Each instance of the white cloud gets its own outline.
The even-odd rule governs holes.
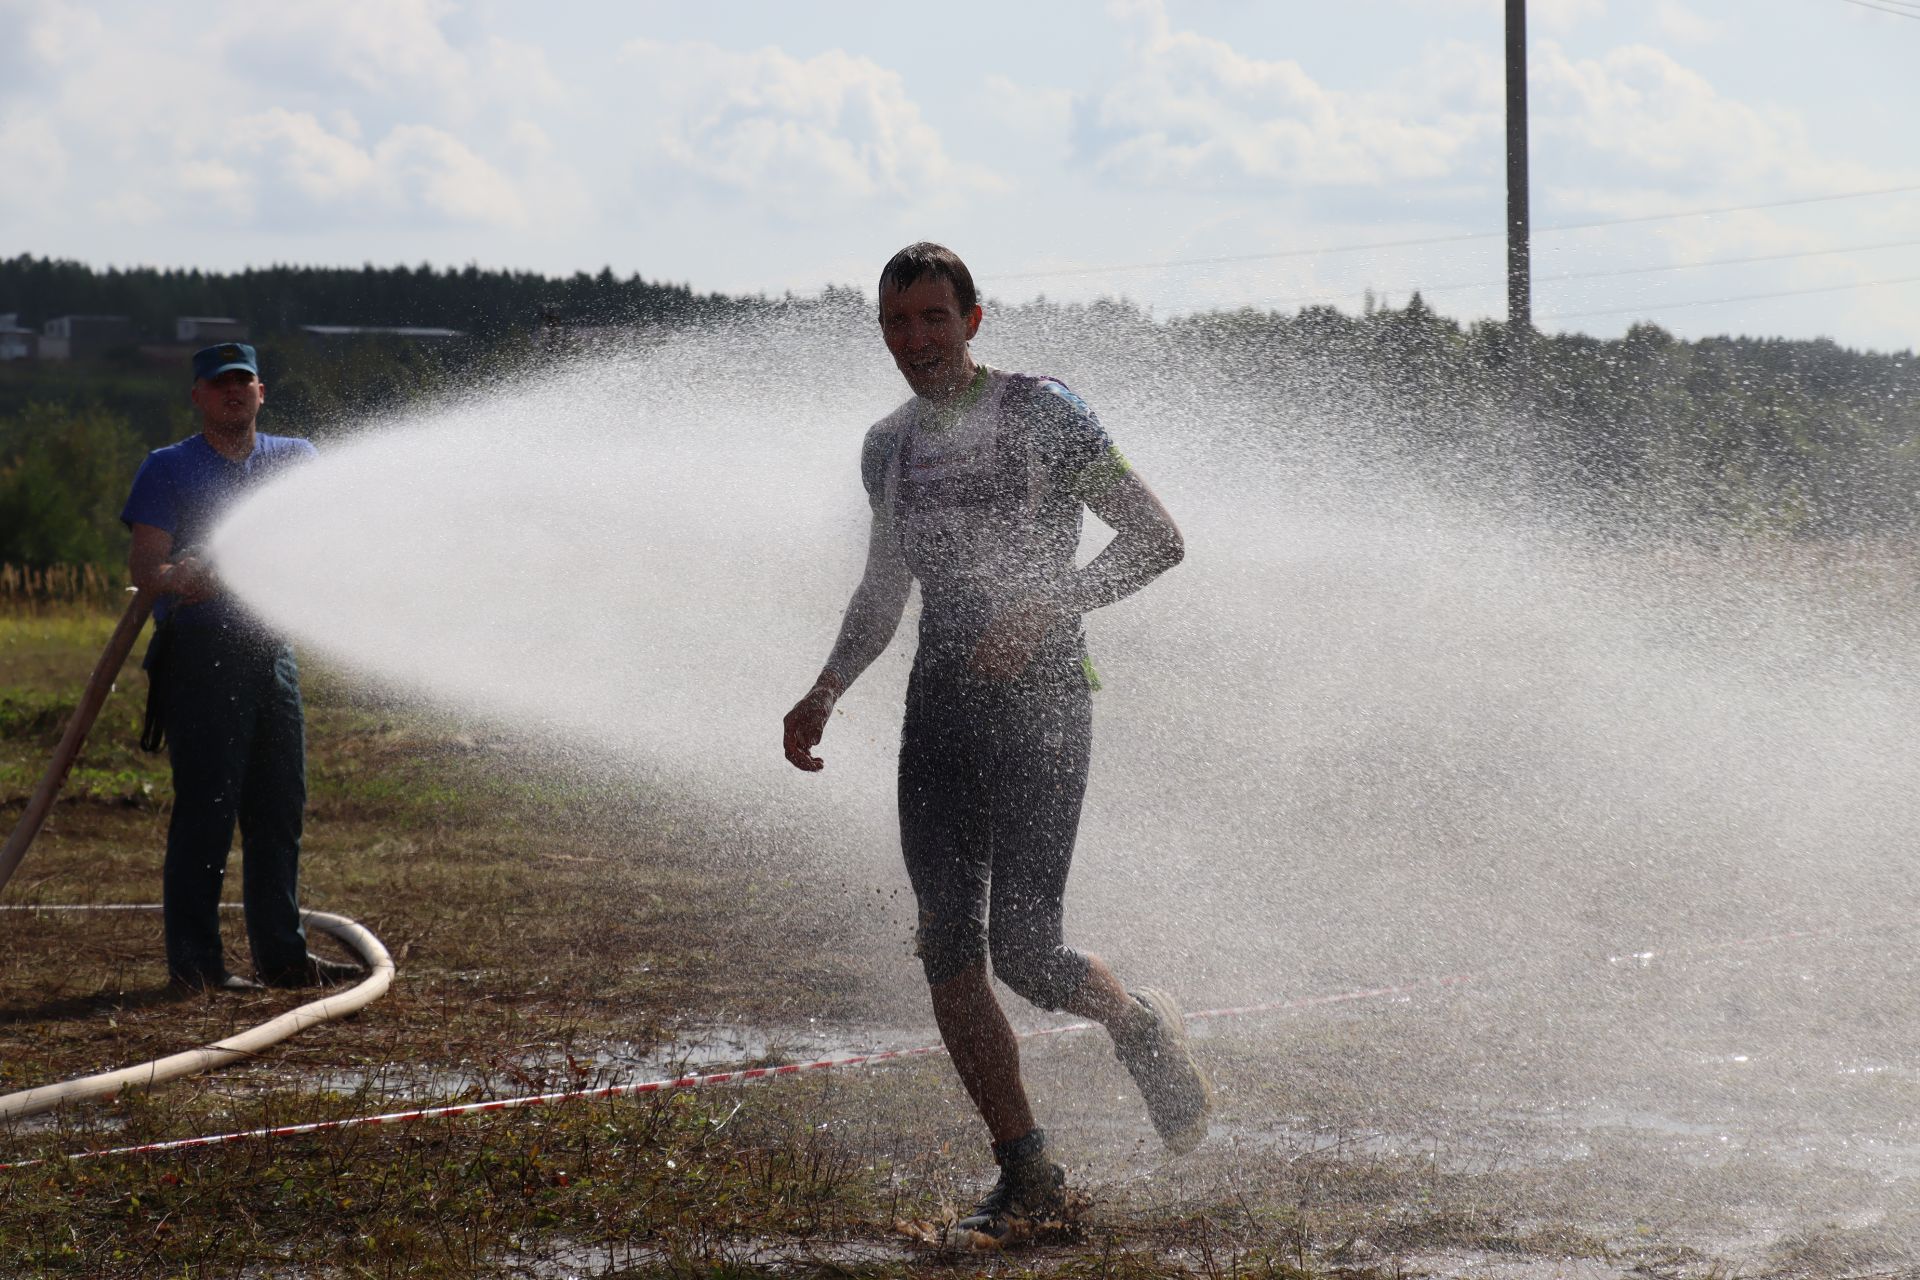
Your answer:
[[[1676,0],[1661,0],[1655,14],[1655,21],[1662,34],[1678,43],[1698,45],[1710,44],[1723,38],[1729,31],[1725,23],[1708,18]]]
[[[1472,144],[1498,126],[1498,71],[1486,53],[1458,44],[1430,56],[1423,73],[1382,91],[1356,94],[1324,87],[1293,60],[1261,60],[1241,54],[1224,41],[1172,27],[1159,0],[1129,0],[1113,8],[1132,28],[1128,61],[1110,90],[1078,102],[1076,137],[1078,156],[1112,181],[1145,186],[1367,185],[1454,176]]]
[[[23,46],[40,62],[54,66],[69,63],[82,54],[105,34],[104,24],[97,14],[87,10],[58,6],[20,5],[19,9],[26,12],[28,19]]]
[[[455,222],[521,228],[527,224],[526,210],[513,183],[459,140],[440,130],[424,125],[408,125],[395,130],[376,147],[375,164],[386,192],[404,206],[427,209]]]
[[[1638,212],[1648,192],[1670,204],[1672,193],[1711,190],[1722,196],[1776,198],[1885,184],[1889,175],[1856,163],[1833,159],[1812,141],[1803,118],[1784,107],[1749,104],[1721,94],[1706,77],[1658,49],[1642,45],[1621,46],[1597,58],[1575,59],[1551,41],[1541,43],[1531,66],[1536,93],[1532,126],[1536,137],[1558,152],[1562,168],[1596,178],[1589,207],[1620,213]]]
[[[696,42],[671,45],[637,40],[621,51],[640,98],[635,141],[645,162],[689,174],[799,221],[850,204],[909,204],[938,199],[956,189],[995,188],[999,181],[984,170],[955,163],[895,72],[837,49],[801,61],[774,47],[745,53]]]
[[[471,92],[471,69],[467,56],[448,40],[441,24],[455,9],[449,0],[283,0],[273,6],[246,6],[222,15],[215,36],[233,70],[286,88],[349,87],[378,99],[430,100],[462,111]]]
[[[1540,31],[1563,32],[1588,21],[1605,17],[1608,11],[1607,0],[1529,0],[1527,7],[1528,34]],[[1413,7],[1439,10],[1444,13],[1472,13],[1487,31],[1497,33],[1501,30],[1505,6],[1503,0],[1409,0]],[[1386,7],[1399,8],[1398,4]]]
[[[41,115],[22,112],[0,119],[0,174],[8,175],[0,185],[0,209],[51,209],[68,180],[69,158],[52,122]]]
[[[226,17],[208,39],[229,82],[247,86],[249,100],[263,93],[281,105],[327,114],[335,103],[346,99],[385,124],[422,123],[444,128],[468,128],[534,103],[552,104],[565,98],[565,89],[542,48],[478,30],[458,40],[448,31],[460,8],[446,0],[293,0],[273,6],[244,9]]]
[[[544,51],[536,46],[514,43],[496,36],[487,40],[482,70],[485,81],[499,91],[522,101],[532,100],[547,103],[562,101],[566,95],[566,86],[552,68]]]
[[[986,78],[982,109],[987,116],[1020,135],[1042,150],[1054,152],[1065,147],[1074,105],[1072,93],[1064,89],[1024,86],[999,73],[993,73]]]
[[[467,105],[545,93],[552,85],[542,57],[501,39],[484,40],[477,64],[447,42],[437,24],[450,9],[436,0],[405,0],[392,6],[346,0],[346,8],[310,3],[236,12],[210,32],[182,28],[164,15],[141,9],[104,21],[86,10],[26,10],[27,36],[0,64],[29,61],[24,73],[47,82],[31,109],[17,98],[0,119],[0,170],[14,176],[0,205],[24,211],[30,201],[54,225],[46,193],[63,189],[68,209],[86,208],[111,225],[150,225],[171,220],[294,230],[331,226],[524,228],[530,221],[524,190],[530,174],[554,192],[579,191],[560,157],[529,154],[509,121],[446,119],[444,95]],[[298,72],[271,75],[281,59]],[[43,175],[32,185],[18,180],[23,172]],[[354,108],[375,113],[370,127]]]
[[[1603,17],[1608,10],[1607,0],[1529,0],[1528,9],[1529,35],[1536,29],[1564,31],[1587,21]]]
[[[417,123],[396,128],[369,150],[351,139],[328,131],[311,116],[275,110],[242,123],[243,136],[250,135],[251,151],[263,180],[281,188],[276,204],[292,217],[300,210],[329,209],[329,215],[362,218],[425,216],[428,221],[518,228],[527,224],[526,209],[512,180],[448,132]]]
[[[348,133],[331,131],[311,115],[276,108],[238,122],[235,141],[250,156],[254,170],[265,168],[281,177],[304,200],[325,203],[351,197],[374,184],[376,167],[372,156]]]
[[[92,202],[91,209],[101,222],[110,226],[145,227],[160,222],[166,213],[165,209],[145,191],[123,189],[109,194]]]
[[[242,170],[222,160],[205,158],[186,161],[173,169],[175,189],[203,212],[220,212],[237,219],[249,217],[255,210],[254,183]],[[158,204],[144,203],[141,217],[157,216],[160,211]],[[133,207],[122,203],[121,208]]]
[[[518,180],[516,184],[530,220],[546,229],[573,228],[589,223],[596,210],[596,199],[576,171],[567,164],[552,137],[533,120],[517,119],[507,128],[501,150]]]
[[[370,149],[308,114],[275,108],[229,121],[146,172],[108,192],[98,206],[124,222],[135,209],[143,221],[171,212],[177,216],[289,228],[402,221],[431,224],[523,227],[529,218],[515,183],[451,134],[424,124],[396,127]],[[140,201],[126,198],[137,190]]]

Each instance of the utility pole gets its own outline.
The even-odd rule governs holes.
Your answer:
[[[1525,349],[1533,335],[1531,306],[1526,37],[1526,0],[1506,0],[1505,59],[1506,85],[1507,267],[1509,336],[1516,352]]]

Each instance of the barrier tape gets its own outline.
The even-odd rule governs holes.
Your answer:
[[[741,1069],[647,1081],[264,1128],[73,1153],[65,1156],[0,1163],[0,1172],[30,1169],[58,1160],[73,1161],[171,1153],[196,1148],[435,1119],[461,1117],[574,1102],[616,1099],[684,1089],[770,1080],[815,1071],[870,1065],[946,1054],[944,1044],[826,1058],[803,1063]],[[1421,978],[1405,983],[1196,1011],[1185,1015],[1189,1021],[1234,1018],[1399,997],[1463,986],[1482,980],[1480,975],[1468,973]],[[1610,965],[1631,961],[1644,966],[1654,960],[1836,936],[1839,932],[1799,930],[1685,947],[1646,951],[1606,957]],[[1018,1033],[1024,1039],[1073,1034],[1092,1029],[1097,1023],[1080,1022]]]
[[[803,1063],[742,1069],[494,1100],[241,1131],[75,1153],[66,1156],[0,1163],[0,1172],[33,1168],[58,1158],[70,1161],[165,1153],[245,1141],[298,1136],[363,1127],[474,1115],[575,1102],[623,1098],[683,1089],[755,1082],[822,1070],[862,1066],[946,1054],[944,1044],[826,1058]],[[1473,975],[1454,975],[1393,985],[1195,1012],[1186,1016],[1191,1020],[1234,1017],[1401,996],[1471,982]],[[1056,1036],[1088,1031],[1099,1024],[1081,1022],[1020,1033],[1020,1039]]]

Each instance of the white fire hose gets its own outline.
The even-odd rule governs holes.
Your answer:
[[[357,1012],[386,991],[396,973],[391,957],[379,939],[359,923],[334,913],[303,911],[303,922],[335,937],[369,969],[368,975],[354,986],[300,1006],[254,1028],[215,1043],[135,1066],[0,1096],[0,1122],[42,1113],[62,1104],[113,1095],[124,1088],[150,1086],[248,1058],[310,1026]],[[152,601],[146,592],[135,592],[100,658],[40,782],[0,853],[0,891],[4,888],[40,830],[150,612]],[[158,904],[41,905],[25,904],[0,907],[0,911],[71,911],[160,910]]]

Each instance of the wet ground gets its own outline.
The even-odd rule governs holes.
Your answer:
[[[1559,895],[1499,894],[1517,864],[1457,863],[1481,878],[1436,898],[1354,866],[1346,899],[1302,894],[1273,874],[1272,898],[1237,902],[1238,925],[1145,932],[1151,901],[1101,863],[1145,856],[1110,843],[1092,848],[1070,903],[1073,935],[1203,1007],[1275,1001],[1299,1006],[1195,1024],[1199,1048],[1220,1084],[1217,1132],[1191,1158],[1167,1160],[1101,1034],[1035,1038],[1024,1052],[1038,1112],[1092,1204],[1078,1240],[1029,1255],[1031,1265],[1081,1271],[1118,1251],[1200,1274],[1286,1262],[1318,1275],[1857,1277],[1920,1274],[1920,1021],[1905,882],[1834,865],[1822,894],[1720,893],[1724,869],[1655,867],[1663,893],[1611,899],[1590,861],[1543,859],[1530,874]],[[427,731],[316,713],[316,813],[305,887],[312,903],[362,918],[396,954],[401,979],[366,1015],[298,1037],[259,1062],[79,1118],[54,1151],[146,1139],[927,1045],[933,1039],[896,852],[863,827],[806,845],[785,828],[744,826],[724,804],[619,803],[617,792],[519,787],[531,773],[508,752],[455,751]],[[661,1233],[710,1262],[790,1271],[951,1265],[888,1220],[893,1195],[924,1219],[965,1208],[990,1174],[984,1141],[944,1059],[930,1058],[703,1093],[711,1121],[753,1170],[773,1116],[797,1116],[836,1151],[847,1212],[834,1230],[706,1229],[696,1215],[657,1221],[622,1185],[589,1206],[578,1186],[549,1213],[538,1197],[475,1248],[506,1274],[603,1275],[652,1267]],[[153,1001],[161,979],[156,921],[40,917],[8,923],[0,1074],[17,1088],[205,1043],[281,1010],[271,1001]],[[360,1151],[368,1169],[406,1163],[450,1198],[505,1151],[544,1149],[532,1122],[478,1121],[465,1130],[279,1148],[203,1164],[244,1188],[250,1161],[286,1160],[312,1195],[258,1228],[272,1248],[325,1252],[318,1211],[386,1241],[393,1224],[331,1199],[338,1151]],[[150,899],[164,813],[152,806],[90,803],[62,807],[20,888],[49,902]],[[80,1244],[107,1257],[124,1231],[138,1168],[14,1207],[21,1242],[48,1223],[81,1221]],[[149,1230],[225,1232],[211,1181],[149,1210]],[[1401,994],[1313,1002],[1399,983]],[[1010,1000],[1023,1028],[1053,1025]],[[27,1126],[15,1135],[22,1148],[53,1141]]]
[[[1210,1250],[1230,1260],[1284,1218],[1298,1234],[1301,1259],[1381,1273],[1529,1280],[1545,1278],[1910,1275],[1920,1260],[1920,1060],[1913,1055],[1904,932],[1761,937],[1729,946],[1563,965],[1549,972],[1491,969],[1457,985],[1193,1022],[1195,1044],[1219,1082],[1219,1119],[1209,1143],[1191,1157],[1171,1161],[1158,1150],[1133,1088],[1099,1032],[1032,1037],[1022,1050],[1038,1111],[1094,1205],[1091,1233],[1142,1223],[1163,1262]],[[919,1047],[933,1038],[910,1025],[815,1022],[783,1029],[683,1026],[671,1045],[572,1047],[565,1061],[531,1054],[506,1075],[336,1076],[338,1088],[375,1084],[407,1102],[571,1078],[584,1086]],[[950,1149],[955,1207],[982,1175],[969,1120],[943,1059],[833,1070],[847,1079],[846,1108],[880,1092],[919,1117],[868,1133],[875,1154],[907,1162],[904,1147]],[[728,1257],[752,1267],[853,1266],[929,1256],[906,1238],[730,1243]],[[648,1260],[585,1244],[533,1275],[614,1274]],[[1036,1014],[1025,1029],[1059,1025]],[[1295,990],[1275,997],[1343,995]]]

